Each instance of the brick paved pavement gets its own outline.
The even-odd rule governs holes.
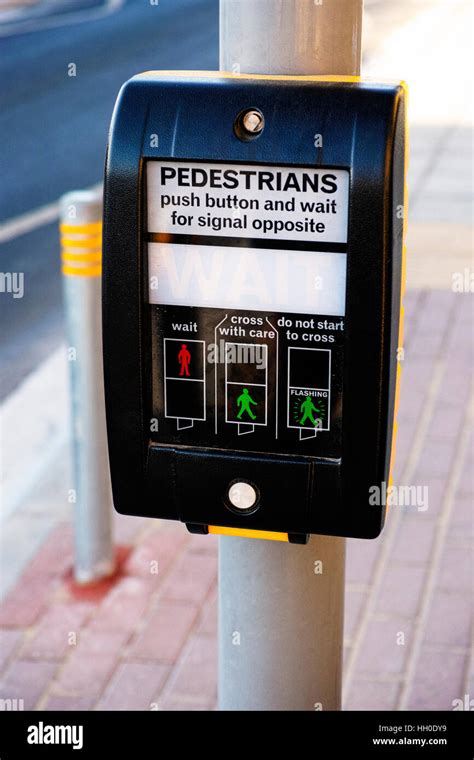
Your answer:
[[[466,327],[470,325],[472,295],[436,291],[409,291],[406,298],[407,334],[400,412],[400,428],[395,483],[428,488],[428,502],[414,507],[392,506],[382,538],[371,542],[348,540],[345,642],[345,709],[451,709],[453,700],[471,694],[473,674],[469,647],[472,605],[472,408]],[[182,525],[116,516],[121,545],[119,574],[113,581],[80,591],[71,583],[72,535],[69,523],[58,524],[0,607],[0,699],[22,699],[26,709],[212,709],[216,702],[216,538],[189,535]]]

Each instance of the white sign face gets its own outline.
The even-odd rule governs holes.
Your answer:
[[[148,233],[297,241],[343,244],[347,242],[349,194],[349,171],[340,169],[306,168],[278,166],[149,161],[147,165]]]
[[[162,441],[241,449],[240,436],[244,436],[248,450],[319,454],[331,458],[340,458],[341,385],[332,381],[342,376],[344,342],[349,194],[349,170],[341,169],[181,161],[148,161],[147,166],[147,203],[148,297],[154,337],[154,396]]]
[[[320,314],[343,316],[345,312],[346,268],[346,247],[348,231],[349,175],[348,170],[189,162],[149,161],[147,165],[149,303],[227,309],[251,309],[272,312]]]
[[[343,316],[345,307],[346,254],[294,250],[258,249],[243,247],[183,244],[175,243],[148,243],[149,303],[229,309],[251,309],[271,312],[283,312],[334,315]]]

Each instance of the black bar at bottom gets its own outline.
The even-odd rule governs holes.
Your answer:
[[[232,237],[222,236],[156,233],[145,233],[146,242],[173,244],[180,244],[239,247],[270,249],[341,253],[347,253],[347,243],[320,242],[312,242],[289,240],[274,240],[258,238]]]
[[[233,749],[240,748],[243,757],[248,755],[249,737],[258,734],[265,741],[266,755],[273,739],[278,743],[286,730],[295,738],[295,729],[311,733],[316,748],[328,748],[330,756],[360,757],[441,758],[455,758],[459,760],[473,757],[472,714],[466,711],[434,712],[330,712],[318,711],[278,713],[279,728],[275,733],[275,714],[266,712],[247,713],[240,730],[235,732],[236,717],[233,713],[167,711],[159,703],[151,702],[149,710],[142,712],[0,712],[0,747],[2,760],[11,760],[21,757],[95,758],[106,752],[108,757],[133,758],[148,756],[144,748],[159,748],[160,737],[165,735],[181,745],[188,736],[192,749],[198,742],[208,749],[210,740],[204,730],[228,727]]]

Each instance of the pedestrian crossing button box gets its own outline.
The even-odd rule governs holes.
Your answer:
[[[106,164],[104,211],[103,326],[105,389],[110,463],[115,508],[121,513],[180,520],[193,532],[249,536],[305,543],[310,533],[371,538],[381,531],[393,457],[399,350],[401,337],[405,205],[405,85],[369,82],[356,77],[278,77],[207,72],[149,72],[135,77],[122,86],[112,118]]]

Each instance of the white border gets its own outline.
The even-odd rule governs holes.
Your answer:
[[[181,337],[177,338],[163,338],[163,365],[164,369],[163,376],[164,398],[164,415],[165,419],[189,420],[198,421],[206,421],[206,375],[205,346],[206,344],[204,340],[191,339]],[[203,379],[181,377],[167,376],[166,369],[166,342],[168,341],[177,342],[198,343],[202,344],[203,356]],[[204,417],[193,417],[175,416],[167,414],[167,392],[166,388],[167,380],[183,380],[195,383],[203,383],[203,401]]]
[[[228,424],[236,424],[238,425],[247,424],[255,426],[267,426],[268,396],[268,345],[265,343],[253,343],[230,341],[224,341],[225,365],[225,422]],[[228,365],[227,358],[227,345],[248,346],[263,346],[265,358],[265,383],[243,383],[227,380],[227,369]],[[240,420],[228,420],[228,396],[227,389],[229,384],[244,386],[265,387],[265,422],[256,422],[252,420],[248,422]]]
[[[327,427],[318,427],[312,428],[318,432],[330,432],[330,416],[331,394],[332,349],[313,348],[313,347],[288,346],[287,366],[287,428],[301,430],[311,430],[311,428],[307,428],[300,426],[290,424],[290,389],[295,389],[321,391],[328,391],[328,410]],[[324,351],[329,353],[329,363],[328,386],[327,388],[303,387],[290,385],[290,353],[292,350],[313,351]]]

